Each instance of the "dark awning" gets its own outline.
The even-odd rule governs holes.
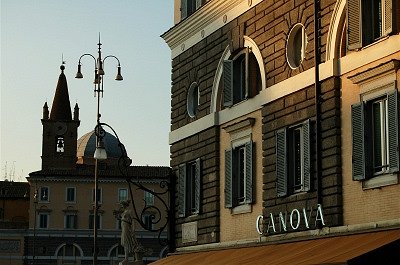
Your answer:
[[[194,265],[246,264],[281,265],[295,264],[299,265],[314,264],[348,264],[349,261],[362,255],[396,241],[400,241],[400,229],[349,235],[334,236],[287,243],[280,243],[238,248],[211,250],[188,253],[174,254],[166,258],[160,260],[152,264],[160,265],[165,264],[181,265],[185,264]],[[399,249],[395,255],[399,255],[400,251]]]

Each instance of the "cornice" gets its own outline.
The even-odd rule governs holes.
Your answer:
[[[194,13],[161,35],[171,49],[171,57],[174,58],[183,52],[214,32],[218,29],[227,24],[242,14],[262,1],[263,0],[253,0],[251,1],[247,0],[215,0],[209,2]]]

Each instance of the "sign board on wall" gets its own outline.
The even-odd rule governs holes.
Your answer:
[[[262,224],[267,225],[266,230],[266,234],[271,234],[279,232],[287,232],[294,231],[298,230],[301,225],[307,229],[317,229],[317,223],[320,222],[323,226],[325,225],[322,206],[319,203],[315,209],[312,208],[308,210],[306,208],[298,209],[293,209],[290,213],[286,212],[280,212],[277,214],[270,213],[265,218],[262,214],[258,216],[256,222],[256,228],[257,232],[261,235],[263,234]]]

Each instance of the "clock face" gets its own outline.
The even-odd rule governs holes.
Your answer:
[[[67,129],[67,127],[65,123],[61,122],[56,122],[55,125],[55,130],[57,135],[64,135],[66,133]]]

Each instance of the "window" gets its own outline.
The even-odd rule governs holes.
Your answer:
[[[145,204],[146,206],[150,206],[154,205],[154,194],[150,193],[152,192],[144,191],[144,196]]]
[[[49,224],[49,214],[47,213],[39,213],[38,217],[39,219],[39,228],[45,229],[48,228]]]
[[[124,188],[120,188],[122,189],[118,189],[118,202],[120,202],[128,200],[128,190]]]
[[[110,253],[111,265],[118,265],[120,264],[120,260],[123,260],[124,258],[124,248],[120,245],[118,245],[113,248]]]
[[[387,173],[397,172],[399,168],[398,131],[398,92],[395,90],[383,95],[369,100],[352,105],[352,126],[353,170],[353,180],[362,180],[372,178]]]
[[[249,204],[253,202],[253,192],[252,155],[253,143],[250,141],[242,145],[238,146],[228,150],[225,150],[225,208],[232,208],[244,204]]]
[[[392,6],[393,4],[393,0],[348,0],[348,40],[349,49],[356,49],[371,44],[380,38],[389,34],[392,32],[393,16]]]
[[[187,100],[187,109],[188,115],[192,118],[194,118],[196,115],[198,111],[199,101],[199,88],[196,82],[193,82],[190,86],[188,91]]]
[[[56,141],[56,152],[60,154],[64,153],[64,146],[65,148],[64,141],[64,137],[60,136],[57,136]]]
[[[232,57],[232,60],[224,60],[223,67],[223,103],[224,107],[229,107],[255,95],[261,90],[261,77],[257,60],[249,47],[247,47]]]
[[[40,190],[40,197],[39,197],[41,202],[45,202],[49,201],[49,188],[47,187],[41,187]]]
[[[296,24],[291,30],[289,33],[287,41],[286,52],[287,61],[289,65],[292,69],[294,69],[298,68],[301,64],[304,58],[305,58],[307,41],[307,37],[305,33],[305,29],[303,25],[301,24]]]
[[[148,230],[152,230],[153,228],[153,224],[154,214],[149,213],[145,213],[143,216],[143,220],[142,220],[144,224],[146,229]]]
[[[198,214],[200,209],[200,189],[201,167],[201,163],[200,159],[195,159],[197,160],[187,163],[179,165],[178,180],[179,189],[178,206],[179,216],[182,217]]]
[[[76,229],[77,227],[77,215],[75,214],[66,214],[65,217],[65,229]]]
[[[99,187],[97,190],[97,199],[98,203],[102,203],[102,191]],[[95,194],[95,189],[92,189],[92,202],[94,202]]]
[[[278,197],[281,197],[299,192],[309,191],[310,189],[310,120],[307,120],[301,124],[291,127],[279,130],[276,134],[276,159],[277,193]]]
[[[75,187],[67,187],[66,190],[66,201],[69,202],[75,202],[75,200],[76,192]]]
[[[182,20],[194,13],[195,11],[201,7],[201,5],[205,3],[207,1],[205,0],[181,0],[181,20]]]
[[[64,244],[58,251],[56,255],[57,257],[62,259],[64,265],[75,264],[79,264],[81,263],[76,263],[76,258],[81,256],[82,255],[81,251],[78,247],[73,244]]]
[[[90,214],[89,217],[89,229],[93,229],[94,221],[94,214]],[[101,229],[101,215],[98,214],[96,220],[97,220],[96,225],[98,229]]]

